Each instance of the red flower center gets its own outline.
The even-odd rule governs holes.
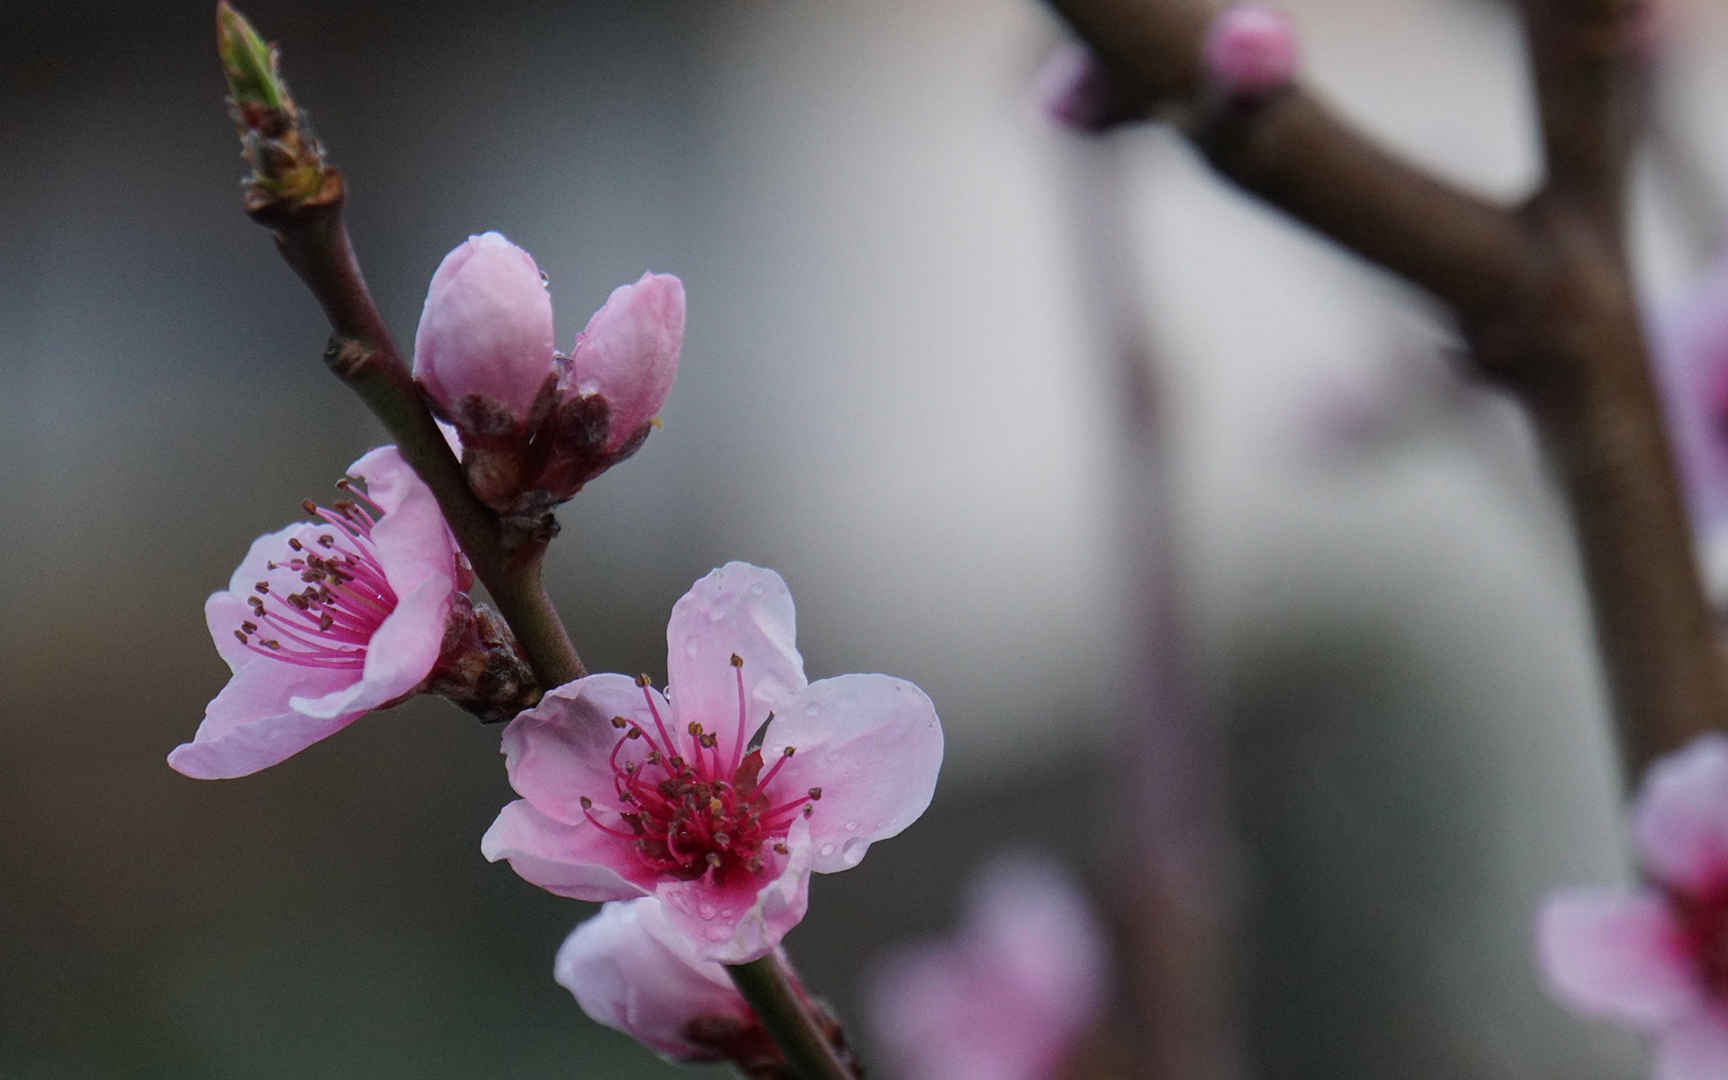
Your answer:
[[[247,600],[253,614],[233,631],[236,638],[249,649],[270,658],[303,666],[358,670],[364,667],[367,643],[397,603],[370,536],[381,509],[345,481],[339,484],[359,501],[339,500],[331,510],[305,501],[302,509],[328,523],[332,530],[314,535],[310,544],[291,536],[283,559],[265,564],[276,580],[259,580]],[[283,571],[294,573],[302,587],[293,591],[282,591],[283,584],[295,579]]]
[[[785,833],[799,814],[810,816],[822,790],[816,787],[777,802],[769,790],[777,774],[796,749],[788,746],[766,771],[760,749],[747,749],[747,713],[740,657],[733,655],[730,660],[737,674],[738,708],[736,737],[729,757],[722,756],[717,735],[696,721],[688,722],[682,743],[668,730],[649,690],[647,675],[637,678],[656,728],[654,733],[623,717],[613,717],[612,726],[623,731],[611,755],[616,800],[624,829],[609,826],[596,818],[591,798],[580,800],[589,821],[607,832],[631,839],[637,856],[654,871],[690,881],[708,874],[715,885],[741,874],[754,876],[764,868],[764,846],[786,855]],[[641,760],[620,760],[627,743],[638,739],[647,741],[648,752]]]

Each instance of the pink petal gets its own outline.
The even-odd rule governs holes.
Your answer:
[[[535,708],[519,714],[506,728],[501,741],[512,787],[544,815],[568,825],[581,825],[585,820],[580,798],[588,797],[598,806],[616,810],[614,771],[610,759],[623,733],[610,723],[613,716],[622,716],[637,723],[653,740],[659,737],[641,688],[631,678],[616,674],[599,674],[574,681],[550,691]],[[643,761],[650,749],[647,737],[627,741],[618,762]],[[649,690],[663,716],[670,716],[670,708],[655,690]]]
[[[506,805],[482,838],[481,852],[488,861],[508,860],[519,877],[559,896],[592,901],[627,899],[646,894],[654,876],[645,874],[627,839],[615,837],[590,824],[571,826],[547,818],[525,800],[516,800]]]
[[[294,710],[289,704],[294,695],[327,691],[332,685],[352,678],[351,673],[279,663],[261,658],[259,663],[249,664],[235,672],[223,690],[211,701],[193,739],[175,748],[168,756],[168,765],[185,776],[202,779],[232,778],[247,775],[280,762],[353,722],[361,713],[316,718]]]
[[[1548,898],[1536,921],[1538,962],[1556,996],[1585,1013],[1609,1017],[1644,1028],[1658,1028],[1699,1007],[1703,996],[1674,918],[1662,898],[1646,894],[1629,895],[1606,890],[1572,890]]]
[[[681,281],[673,275],[644,273],[637,283],[619,286],[589,321],[572,349],[566,385],[560,387],[561,394],[600,395],[609,403],[609,425],[606,452],[615,451],[641,427],[657,415],[675,381],[685,326],[685,295]]]
[[[747,696],[746,740],[783,699],[807,686],[802,659],[795,645],[795,607],[784,580],[774,571],[734,561],[703,576],[674,606],[667,629],[669,694],[680,732],[693,720],[718,736],[721,760],[732,759],[738,725],[738,676],[729,659],[734,653],[743,659],[743,683]]]
[[[1108,950],[1103,934],[1078,886],[1059,866],[1036,856],[1022,854],[998,858],[974,880],[964,941],[972,955],[987,958],[993,982],[1017,998],[1059,1033],[1061,1042],[1084,1031],[1095,1019],[1108,982]]]
[[[585,1013],[599,1023],[628,1034],[669,1059],[679,1061],[703,1060],[710,1052],[684,1038],[688,1023],[701,1016],[719,1016],[748,1021],[752,1014],[720,964],[698,958],[689,942],[669,924],[658,901],[648,897],[605,904],[596,916],[576,927],[559,950],[554,964],[555,979],[572,993]]]
[[[441,652],[452,594],[456,591],[458,550],[432,493],[405,462],[393,445],[371,451],[349,467],[349,474],[365,478],[368,496],[385,511],[370,537],[398,604],[369,639],[363,673],[359,680],[329,695],[298,700],[295,707],[316,717],[370,711],[411,692],[427,677]]]
[[[769,849],[764,854],[779,861],[777,866],[771,862],[759,878],[719,890],[700,879],[693,881],[663,880],[655,892],[671,925],[681,931],[694,946],[697,956],[725,964],[742,964],[772,952],[807,912],[811,862],[809,833],[804,819],[795,820],[786,837],[787,855],[777,856]]]
[[[1654,1080],[1721,1080],[1728,1075],[1728,1017],[1720,1008],[1700,1014],[1662,1033],[1657,1039]]]
[[[943,754],[943,736],[932,702],[917,686],[903,680],[876,674],[854,674],[818,681],[779,705],[764,742],[764,760],[776,761],[787,746],[797,748],[772,783],[772,792],[796,792],[815,786],[823,790],[810,821],[815,872],[828,873],[848,869],[862,860],[871,842],[896,835],[919,817],[931,802]]]
[[[463,397],[478,394],[500,404],[518,420],[525,419],[545,381],[554,372],[554,332],[551,302],[539,270],[531,256],[497,232],[471,237],[442,260],[430,285],[416,335],[414,374],[445,411],[454,413]]]
[[[1664,757],[1651,766],[1633,811],[1633,837],[1644,867],[1658,880],[1681,892],[1698,895],[1728,884],[1728,736],[1712,733],[1698,737],[1684,749]]]

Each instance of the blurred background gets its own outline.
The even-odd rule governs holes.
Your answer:
[[[1570,542],[1520,420],[1503,402],[1451,382],[1449,332],[1416,297],[1218,185],[1170,133],[1142,127],[1100,149],[1053,129],[1032,104],[1031,77],[1060,31],[1031,0],[409,4],[257,0],[244,9],[285,52],[287,74],[351,185],[350,226],[380,304],[406,345],[438,259],[469,234],[495,227],[532,251],[549,276],[564,348],[612,287],[652,267],[687,282],[690,331],[663,431],[564,510],[549,582],[592,669],[663,672],[665,614],[691,581],[728,558],[775,566],[792,585],[810,675],[882,670],[917,681],[939,705],[950,747],[935,807],[849,874],[819,879],[791,950],[871,1052],[858,975],[883,947],[952,925],[964,877],[1003,848],[1043,848],[1095,880],[1111,868],[1100,779],[1116,748],[1136,598],[1121,588],[1124,453],[1083,237],[1101,177],[1128,192],[1119,223],[1165,390],[1182,619],[1212,718],[1224,728],[1246,856],[1241,979],[1252,1052],[1268,1076],[1587,1077],[1637,1073],[1633,1041],[1566,1015],[1543,996],[1529,959],[1528,923],[1545,888],[1622,877],[1614,769]],[[56,2],[0,8],[0,212],[0,447],[4,447],[0,779],[0,1077],[653,1077],[675,1072],[585,1019],[551,977],[552,951],[589,907],[548,896],[478,857],[479,837],[509,793],[493,730],[427,698],[367,719],[282,765],[242,781],[195,783],[162,763],[225,680],[200,612],[255,535],[280,526],[381,437],[373,421],[317,361],[326,331],[313,303],[238,208],[238,146],[224,114],[208,4]],[[1523,191],[1536,171],[1514,21],[1501,5],[1467,0],[1295,0],[1312,80],[1386,141],[1438,171],[1504,197]],[[1727,161],[1728,11],[1696,0],[1671,46],[1662,114],[1685,167],[1640,174],[1638,254],[1654,298],[1683,290],[1714,230],[1711,171]]]

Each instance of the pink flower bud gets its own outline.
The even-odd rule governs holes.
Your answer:
[[[1298,52],[1293,26],[1284,14],[1267,8],[1245,5],[1223,10],[1212,22],[1202,49],[1207,71],[1228,94],[1246,96],[1262,95],[1288,85],[1294,76]]]
[[[1046,61],[1035,79],[1037,98],[1049,117],[1062,125],[1083,133],[1099,134],[1136,119],[1139,113],[1110,79],[1095,55],[1086,47],[1077,43],[1068,43],[1058,48]]]
[[[495,231],[469,238],[444,258],[430,285],[416,336],[414,374],[438,408],[462,427],[492,433],[525,423],[544,385],[555,370],[552,306],[539,270],[531,256]]]
[[[682,282],[674,275],[646,273],[636,283],[617,287],[577,337],[568,363],[559,380],[560,400],[595,397],[606,401],[608,427],[603,453],[617,452],[659,413],[675,380],[685,325],[685,296]]]

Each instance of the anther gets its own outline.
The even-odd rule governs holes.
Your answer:
[[[613,716],[610,721],[611,725],[616,729],[622,729],[628,726],[628,721],[623,716]]]
[[[818,786],[816,787],[808,788],[808,795],[813,800],[820,800],[822,796],[822,788]]]
[[[298,538],[291,537],[288,541],[288,546],[295,551],[302,551],[305,547]]]
[[[273,639],[266,639],[261,641],[261,644],[270,649],[275,650],[280,650],[281,646],[279,640]]]
[[[586,796],[583,796],[578,799],[581,806],[585,811],[590,809],[594,806],[592,799]]]
[[[813,816],[813,805],[807,803],[803,808],[802,814],[805,818],[809,818]]]
[[[258,593],[267,595],[269,592],[269,585],[268,581],[258,581],[254,587]]]
[[[317,538],[320,545],[327,548],[333,547],[335,542],[333,534],[322,534]]]
[[[782,756],[785,758],[789,758],[793,756],[796,749],[794,746],[788,745],[783,749]]]
[[[732,667],[737,668],[741,668],[743,665],[743,660],[737,653],[731,654],[729,662]]]
[[[257,632],[258,628],[257,624],[247,620],[240,624],[242,630],[249,634]]]
[[[724,809],[724,803],[719,797],[711,797],[708,804],[710,812],[716,815],[721,815]]]
[[[710,851],[706,855],[706,860],[709,866],[717,870],[722,866],[722,858],[718,853]]]
[[[649,675],[645,674],[639,674],[636,678],[636,684],[640,687],[647,687],[651,685],[651,679]]]
[[[302,510],[307,514],[312,515],[316,514],[317,506],[310,498],[302,500],[301,505]]]
[[[627,733],[625,737],[631,739],[637,739],[642,737],[642,729],[633,727]],[[651,754],[651,760],[657,761],[659,756]]]
[[[763,864],[759,855],[752,854],[746,862],[746,867],[750,873],[759,873],[762,868]]]
[[[237,640],[244,644],[248,643],[248,638],[247,633],[239,629],[232,631]]]
[[[785,855],[789,853],[789,847],[783,842],[776,842],[773,846],[773,850],[778,854]]]
[[[687,726],[687,733],[692,736],[699,737],[703,734],[703,727],[699,722],[691,721]]]

